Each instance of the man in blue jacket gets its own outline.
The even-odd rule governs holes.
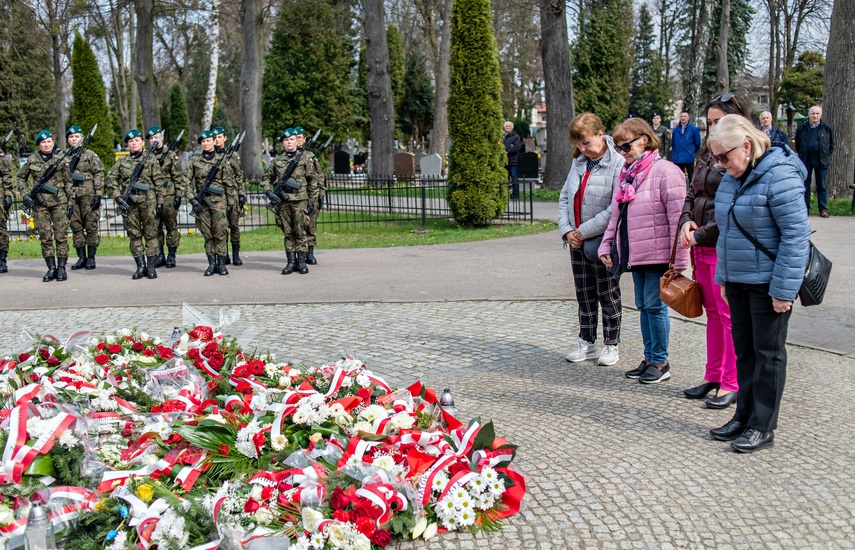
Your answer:
[[[673,131],[671,135],[671,159],[687,176],[688,181],[692,180],[696,155],[701,146],[701,142],[699,129],[694,125],[689,122],[689,112],[684,110],[680,114],[680,123]]]
[[[797,153],[807,169],[807,175],[805,179],[805,200],[808,210],[810,209],[811,172],[815,175],[816,191],[820,216],[824,218],[828,217],[826,178],[827,172],[835,146],[834,132],[829,124],[821,120],[822,110],[821,106],[814,106],[809,109],[808,121],[804,122],[798,126],[795,137],[795,144]]]

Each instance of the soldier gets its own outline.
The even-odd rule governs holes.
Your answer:
[[[203,197],[197,198],[211,170],[217,162],[213,131],[205,130],[199,135],[197,141],[202,145],[202,153],[193,157],[187,171],[188,190],[187,195],[195,216],[198,229],[205,239],[205,249],[209,264],[203,276],[212,276],[215,272],[221,275],[228,275],[225,259],[227,252],[227,232],[228,228],[226,186],[228,167],[220,165],[207,190]]]
[[[297,140],[295,128],[288,128],[279,136],[285,152],[271,161],[262,182],[262,187],[271,203],[277,206],[277,217],[284,234],[284,241],[287,259],[287,263],[281,273],[286,275],[292,273],[296,268],[302,275],[309,272],[306,264],[307,244],[306,233],[307,215],[314,211],[314,206],[318,196],[318,189],[314,170],[305,156],[301,158],[295,170],[283,187],[281,196],[276,194],[271,188],[275,187],[284,172],[297,153]]]
[[[115,201],[118,209],[122,211],[125,230],[130,240],[130,250],[136,264],[136,269],[132,276],[133,281],[146,276],[150,279],[157,279],[156,262],[158,250],[158,217],[163,208],[159,195],[158,183],[163,179],[159,164],[152,155],[144,155],[143,150],[144,142],[141,132],[135,128],[126,133],[124,140],[131,154],[119,159],[110,170],[107,176],[107,189]],[[136,168],[141,162],[145,163],[136,182],[132,184],[131,189],[127,189],[129,182]],[[123,196],[128,192],[127,199]]]
[[[240,249],[240,217],[247,200],[245,186],[239,156],[234,153],[229,160],[228,166],[221,166],[220,170],[225,170],[224,174],[226,179],[227,215],[230,241],[232,246],[233,262],[227,252],[225,259],[226,264],[232,263],[236,266],[242,266],[242,261],[239,255]],[[214,136],[215,150],[218,156],[225,155],[225,144],[227,137],[222,126],[217,126],[212,129]]]
[[[10,211],[14,194],[14,185],[12,175],[12,165],[9,158],[2,149],[0,152],[0,190],[3,194],[2,213],[3,219],[0,225],[0,273],[5,273],[8,271],[7,262],[7,257],[9,249],[8,222],[9,211]]]
[[[23,207],[33,214],[35,227],[38,232],[43,256],[48,269],[43,278],[44,283],[52,280],[63,281],[67,280],[66,268],[68,255],[67,230],[69,224],[68,219],[73,212],[74,191],[68,171],[62,166],[57,169],[43,187],[37,197],[30,197],[31,188],[48,169],[62,157],[61,151],[55,148],[51,132],[47,130],[41,130],[36,136],[36,144],[39,150],[30,156],[17,174],[19,185],[23,197]],[[32,176],[32,185],[29,181]]]
[[[163,139],[164,135],[163,130],[158,126],[153,126],[148,129],[146,134],[149,146],[152,150],[152,156],[156,157],[164,179],[158,185],[158,196],[162,207],[158,221],[158,229],[159,251],[155,267],[175,268],[176,264],[176,255],[180,242],[181,236],[178,229],[177,214],[181,204],[181,197],[186,193],[184,189],[184,172],[176,151],[171,151],[164,155]],[[164,243],[166,243],[168,253],[164,258]]]
[[[659,149],[660,157],[664,159],[668,159],[670,155],[671,139],[671,131],[665,126],[661,125],[662,118],[659,112],[654,112],[652,119],[652,127],[655,133],[660,140],[661,144]]]
[[[100,221],[100,208],[104,187],[104,167],[96,152],[84,148],[81,153],[75,171],[71,174],[72,184],[75,189],[74,210],[70,220],[73,237],[73,244],[78,256],[78,261],[71,266],[72,270],[84,269],[91,270],[96,268],[95,260],[97,248],[100,243],[99,225]],[[80,127],[72,125],[67,129],[66,136],[69,147],[74,147],[84,139]]]
[[[317,261],[314,255],[317,239],[317,219],[323,206],[327,188],[323,172],[320,168],[318,161],[313,152],[307,150],[302,157],[310,160],[310,164],[315,173],[318,189],[318,197],[316,202],[312,211],[308,216],[308,221],[306,230],[307,238],[307,248],[306,263],[309,265],[316,265]],[[303,148],[305,141],[305,133],[301,125],[294,128],[297,133],[297,145],[299,149]]]

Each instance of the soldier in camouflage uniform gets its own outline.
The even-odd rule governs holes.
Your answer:
[[[7,262],[7,257],[9,249],[8,220],[9,212],[11,208],[14,194],[14,186],[12,174],[12,164],[9,156],[4,151],[0,150],[0,189],[3,195],[2,211],[0,214],[4,217],[0,223],[0,273],[5,273],[8,271]]]
[[[205,249],[209,264],[203,276],[212,276],[215,272],[221,275],[228,275],[226,264],[228,222],[226,212],[227,208],[226,185],[228,168],[221,163],[204,196],[197,198],[211,170],[218,161],[215,149],[213,132],[205,129],[196,140],[202,145],[202,152],[191,159],[187,172],[188,187],[187,196],[196,217],[197,228],[205,240]]]
[[[78,256],[78,261],[71,266],[72,270],[84,269],[91,270],[96,268],[95,260],[97,248],[100,243],[99,227],[101,198],[104,190],[104,167],[99,157],[94,151],[83,149],[80,155],[75,171],[71,174],[72,184],[75,189],[74,209],[70,221],[73,237],[73,243]],[[81,129],[77,126],[70,126],[65,134],[69,147],[74,147],[84,139]]]
[[[41,199],[29,195],[32,187],[47,170],[62,157],[62,152],[55,148],[51,132],[47,130],[41,130],[36,136],[36,143],[39,150],[30,156],[17,174],[20,192],[24,195],[23,207],[32,213],[41,244],[42,254],[48,269],[43,278],[44,283],[52,280],[63,281],[67,280],[66,268],[68,253],[67,232],[69,224],[68,218],[73,212],[74,191],[71,178],[65,165],[58,168],[39,194]]]
[[[285,152],[271,161],[261,183],[266,195],[272,204],[277,205],[277,216],[283,229],[287,263],[281,274],[291,274],[296,268],[302,275],[309,272],[306,264],[307,244],[306,234],[307,216],[313,212],[318,193],[317,183],[314,170],[305,156],[301,158],[295,170],[278,195],[273,190],[297,152],[297,140],[295,128],[288,128],[280,136]]]
[[[133,281],[146,276],[150,279],[157,279],[156,266],[159,240],[158,235],[158,215],[162,208],[158,184],[164,179],[161,170],[153,154],[146,157],[143,151],[144,142],[141,132],[135,128],[126,133],[124,140],[131,154],[119,159],[108,172],[106,185],[108,192],[114,199],[118,209],[123,212],[125,230],[130,240],[130,249],[137,268],[132,276]],[[143,160],[145,164],[137,181],[133,185],[127,200],[123,195],[135,169]]]
[[[225,171],[226,180],[227,214],[230,240],[232,247],[233,262],[227,252],[225,258],[226,264],[232,263],[236,266],[242,266],[242,261],[239,254],[240,250],[240,218],[247,200],[245,186],[239,157],[236,153],[230,157],[228,167],[221,166]],[[227,137],[224,128],[216,125],[212,130],[215,142],[215,150],[218,156],[224,155]]]
[[[176,264],[176,255],[180,242],[181,235],[178,229],[177,214],[181,204],[181,197],[185,195],[184,171],[176,151],[170,151],[164,156],[163,130],[158,126],[152,126],[147,131],[148,145],[152,149],[152,156],[156,157],[164,178],[158,185],[158,195],[162,207],[158,222],[159,252],[155,267],[175,268]],[[168,254],[164,257],[164,242],[167,248]]]
[[[317,243],[317,219],[323,206],[327,188],[324,175],[318,163],[317,159],[312,151],[305,151],[303,158],[310,159],[310,165],[314,170],[318,188],[318,197],[312,212],[308,216],[308,220],[306,229],[307,239],[307,248],[306,263],[309,265],[316,265],[317,261],[314,255],[314,250]],[[300,126],[296,126],[295,130],[297,133],[297,143],[298,149],[303,149],[305,141],[305,134],[304,129]]]

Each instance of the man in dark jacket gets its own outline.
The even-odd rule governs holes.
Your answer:
[[[772,114],[768,111],[763,111],[759,118],[760,128],[770,139],[773,146],[778,146],[780,147],[789,142],[786,133],[778,126],[773,123]]]
[[[807,175],[805,181],[805,201],[809,211],[810,202],[811,173],[815,174],[815,183],[820,217],[828,217],[826,178],[827,172],[835,146],[834,132],[829,124],[821,120],[822,110],[821,106],[812,106],[809,111],[808,121],[804,122],[798,126],[795,138],[796,151],[807,169]]]
[[[505,135],[503,139],[503,143],[507,154],[507,170],[509,175],[509,179],[512,183],[512,190],[511,199],[519,199],[518,171],[518,155],[521,149],[522,145],[520,136],[514,130],[513,122],[507,121],[504,124]]]

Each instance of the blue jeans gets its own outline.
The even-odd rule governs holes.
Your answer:
[[[660,269],[632,271],[635,294],[635,304],[640,314],[640,321],[644,350],[644,359],[659,366],[668,362],[668,351],[670,327],[670,322],[667,305],[660,300],[659,280],[668,267],[664,266]]]
[[[811,185],[811,173],[815,174],[815,184],[818,203],[818,208],[820,212],[827,211],[827,188],[826,183],[827,169],[822,168],[819,159],[813,159],[809,158],[805,164],[807,171],[807,175],[805,181],[805,200],[809,211],[810,207],[811,197],[810,191]]]

